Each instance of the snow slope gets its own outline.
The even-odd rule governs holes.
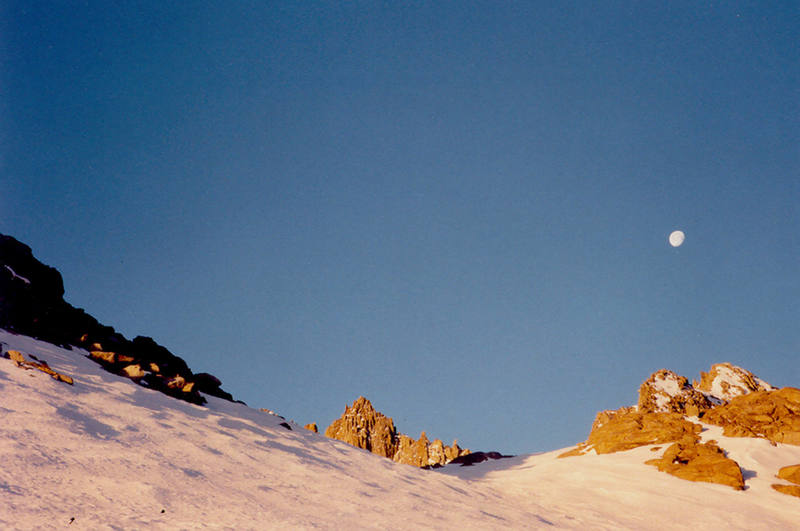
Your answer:
[[[68,526],[72,529],[270,529],[274,528],[427,529],[501,528],[644,529],[788,529],[800,522],[800,500],[773,491],[769,486],[778,467],[800,462],[800,447],[781,445],[774,447],[762,440],[724,438],[711,426],[704,434],[717,439],[744,468],[748,489],[740,493],[724,486],[685,482],[641,463],[659,454],[646,447],[617,454],[556,459],[557,452],[513,458],[476,465],[427,471],[401,465],[292,425],[292,431],[281,426],[282,418],[209,396],[208,408],[181,402],[104,371],[77,349],[70,351],[0,330],[5,349],[17,349],[47,361],[53,369],[74,377],[74,386],[54,380],[41,371],[20,369],[10,360],[0,358],[0,529],[30,529]]]

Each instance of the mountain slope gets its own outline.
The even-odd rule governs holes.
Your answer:
[[[401,465],[292,425],[287,430],[279,417],[213,397],[202,407],[179,401],[102,370],[78,349],[68,350],[0,330],[4,350],[16,349],[46,361],[54,369],[75,379],[71,386],[38,371],[19,368],[10,359],[0,359],[0,452],[5,458],[0,471],[0,527],[14,530],[67,525],[75,529],[144,528],[235,528],[239,529],[335,527],[370,528],[628,528],[635,529],[691,528],[786,529],[800,521],[800,501],[770,489],[775,469],[800,460],[800,447],[770,443],[761,439],[722,438],[721,429],[707,425],[702,437],[719,439],[745,470],[747,489],[741,492],[719,485],[685,482],[642,463],[657,454],[648,447],[606,455],[589,454],[576,459],[556,459],[560,451],[432,471]]]

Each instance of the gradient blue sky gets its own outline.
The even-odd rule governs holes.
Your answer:
[[[67,299],[128,336],[149,335],[185,359],[194,370],[213,372],[236,397],[296,420],[325,426],[359,395],[366,395],[406,433],[459,440],[466,447],[515,453],[555,449],[584,439],[597,410],[632,404],[642,379],[663,366],[692,378],[715,362],[731,360],[778,386],[800,386],[800,65],[800,4],[795,2],[461,2],[3,2],[0,12],[0,230],[29,244],[40,259],[63,272]],[[677,227],[687,232],[686,244],[672,249],[666,238]]]

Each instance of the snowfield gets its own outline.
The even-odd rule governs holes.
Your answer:
[[[68,350],[0,330],[4,351],[12,348],[46,361],[52,368],[75,378],[72,387],[37,370],[24,370],[8,359],[0,360],[0,529],[68,528],[73,529],[290,529],[317,528],[362,529],[494,529],[557,528],[580,529],[796,529],[800,523],[800,500],[771,490],[779,467],[800,462],[800,446],[773,445],[763,440],[722,438],[721,429],[708,425],[703,439],[716,439],[742,467],[748,488],[740,492],[724,486],[683,481],[642,463],[662,453],[648,446],[617,454],[556,458],[563,450],[429,472],[396,463],[293,425],[286,430],[280,417],[209,396],[207,408],[173,399],[101,370],[81,349]]]

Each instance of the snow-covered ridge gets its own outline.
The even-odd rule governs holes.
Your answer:
[[[800,502],[768,488],[777,466],[800,461],[800,448],[756,439],[723,437],[714,427],[706,427],[707,436],[717,439],[745,468],[748,489],[740,492],[721,485],[685,482],[642,464],[662,451],[649,447],[611,454],[557,460],[558,451],[430,472],[401,465],[302,429],[285,429],[279,417],[207,395],[208,408],[179,401],[102,370],[79,349],[72,351],[0,330],[4,350],[13,349],[32,355],[75,380],[72,386],[55,380],[43,372],[19,368],[10,360],[0,358],[0,452],[5,457],[0,472],[0,529],[28,529],[67,526],[78,529],[222,529],[390,528],[459,529],[653,529],[676,528],[711,529],[789,529],[800,520]]]

